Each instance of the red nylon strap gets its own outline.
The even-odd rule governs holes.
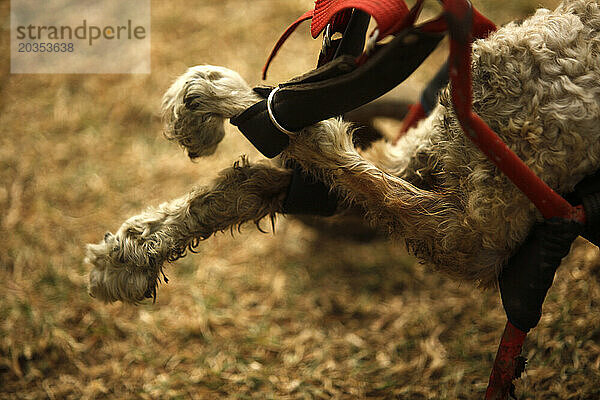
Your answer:
[[[473,7],[472,23],[471,34],[473,39],[484,39],[491,33],[497,29],[494,23],[481,14]],[[427,21],[422,27],[423,31],[435,33],[443,32],[448,30],[448,24],[444,15],[433,20]]]
[[[415,4],[406,15],[402,18],[397,20],[393,26],[389,29],[389,33],[394,34],[412,26],[413,26],[421,12],[423,7],[424,0],[417,0]],[[382,39],[385,35],[380,35]]]
[[[485,38],[492,32],[496,30],[495,24],[485,17],[475,9],[473,7],[473,25],[471,31],[473,38]],[[412,105],[403,121],[402,126],[393,142],[396,143],[407,130],[417,125],[418,122],[427,116],[421,104],[417,103]],[[422,26],[422,30],[429,32],[436,33],[444,32],[448,30],[448,25],[446,20],[443,16],[429,21]],[[423,0],[418,0],[414,7],[411,9],[410,14],[416,14],[410,23],[408,18],[405,20],[411,25],[413,24],[421,9]],[[394,29],[394,33],[408,27],[401,20]]]
[[[493,32],[497,29],[494,23],[488,19],[480,13],[473,7],[472,9],[473,13],[473,26],[471,31],[474,38],[481,39],[486,38],[489,34]]]
[[[314,39],[319,35],[335,14],[343,10],[351,8],[359,9],[369,14],[376,20],[381,38],[391,33],[391,28],[408,14],[408,8],[403,0],[317,0],[315,3],[314,15],[311,25],[311,33]]]
[[[444,6],[450,31],[450,66],[451,96],[458,119],[465,133],[486,155],[534,204],[546,219],[557,217],[584,222],[585,216],[582,207],[573,207],[563,198],[555,192],[532,172],[522,160],[515,154],[479,116],[472,111],[471,54],[472,35],[468,26],[470,22],[470,4],[465,0],[445,0]]]
[[[376,20],[380,34],[380,38],[394,32],[392,29],[397,22],[404,20],[409,11],[403,0],[315,0],[315,9],[307,12],[300,17],[286,29],[275,45],[268,58],[262,70],[262,80],[266,79],[267,71],[273,59],[283,44],[301,23],[312,18],[311,27],[311,34],[314,39],[321,33],[328,23],[332,23],[334,31],[343,31],[349,19],[352,8],[357,8],[369,14]],[[420,4],[423,0],[418,1]]]

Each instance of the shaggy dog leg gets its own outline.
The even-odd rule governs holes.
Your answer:
[[[248,221],[258,222],[266,216],[274,218],[276,213],[281,211],[283,202],[291,176],[291,171],[262,164],[251,166],[243,159],[231,168],[224,170],[212,188],[194,190],[182,197],[146,211],[127,220],[115,234],[107,233],[101,243],[87,245],[87,261],[93,265],[89,280],[89,291],[92,296],[106,302],[121,301],[134,303],[156,295],[156,288],[165,261],[173,261],[185,255],[186,250],[196,247],[199,241],[206,239],[216,232],[237,227]]]
[[[349,200],[361,204],[367,212],[367,217],[376,225],[385,229],[391,234],[405,238],[408,245],[416,254],[424,255],[436,265],[459,264],[468,260],[472,253],[472,247],[479,243],[460,223],[463,212],[459,194],[452,190],[434,191],[423,190],[403,179],[385,172],[359,155],[353,146],[348,124],[338,119],[330,119],[305,129],[291,138],[291,143],[284,156],[295,159],[304,168],[325,181]]]

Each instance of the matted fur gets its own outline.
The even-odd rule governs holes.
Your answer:
[[[322,121],[295,134],[281,159],[292,158],[308,171],[324,180],[349,201],[362,204],[371,223],[406,241],[410,250],[437,269],[459,279],[474,281],[486,286],[493,284],[504,263],[523,241],[539,214],[529,201],[463,134],[455,115],[446,89],[441,94],[439,103],[429,117],[395,144],[380,142],[361,154],[352,145],[349,124],[337,119]],[[559,193],[571,192],[577,182],[600,167],[600,3],[593,0],[570,0],[563,3],[555,11],[539,10],[525,22],[508,24],[473,46],[473,108],[526,163],[537,175]],[[88,260],[94,267],[90,276],[90,293],[105,301],[139,301],[154,290],[164,261],[179,257],[186,248],[216,231],[280,212],[290,172],[274,167],[245,165],[237,168],[261,171],[261,181],[252,180],[252,173],[238,180],[223,175],[212,190],[195,191],[183,198],[148,211],[127,221],[115,235],[109,235],[99,245],[88,245]],[[192,158],[212,153],[223,136],[222,120],[236,115],[259,99],[237,73],[221,67],[199,66],[191,69],[168,89],[163,103],[168,136],[178,141]],[[245,178],[256,183],[244,190]]]

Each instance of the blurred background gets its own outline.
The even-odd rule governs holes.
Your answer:
[[[105,305],[89,297],[86,290],[88,267],[83,263],[85,243],[100,241],[106,231],[115,231],[125,219],[150,206],[180,196],[193,187],[210,183],[219,170],[232,165],[243,153],[254,161],[261,157],[236,130],[228,127],[227,136],[215,155],[192,164],[179,147],[163,139],[159,114],[161,95],[186,67],[206,63],[236,69],[250,84],[259,83],[260,70],[273,44],[289,23],[314,5],[311,0],[263,1],[204,0],[192,2],[152,1],[152,74],[146,75],[10,75],[9,70],[9,1],[0,2],[0,362],[0,398],[56,399],[73,398],[282,398],[286,399],[339,398],[482,399],[505,319],[496,290],[484,291],[437,274],[407,255],[400,244],[380,239],[362,243],[313,229],[292,218],[278,218],[274,233],[261,234],[251,224],[234,235],[222,233],[200,244],[199,251],[165,268],[171,281],[160,287],[157,303]],[[524,399],[600,399],[600,258],[597,249],[580,238],[560,271],[548,296],[540,324],[528,337],[524,352],[530,366],[517,384],[517,393]],[[278,83],[313,68],[321,40],[311,40],[307,23],[292,36],[273,63],[268,83]],[[475,0],[474,5],[499,24],[526,16],[539,6],[555,7],[555,0]],[[446,44],[393,95],[413,96],[444,60]],[[399,123],[385,120],[377,122],[393,136]],[[436,13],[436,2],[430,1],[428,14]]]

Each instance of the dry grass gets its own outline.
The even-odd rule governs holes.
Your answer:
[[[193,165],[179,148],[161,138],[158,111],[161,95],[173,78],[191,64],[210,63],[234,68],[251,81],[257,81],[263,60],[284,26],[311,5],[311,1],[206,1],[198,2],[152,2],[152,75],[8,75],[8,2],[0,3],[2,61],[0,79],[0,313],[0,398],[374,398],[482,398],[504,319],[497,293],[479,291],[432,273],[406,255],[399,246],[382,241],[365,244],[324,236],[292,219],[278,219],[275,235],[264,235],[249,226],[233,238],[225,233],[202,244],[199,255],[189,256],[169,267],[170,283],[160,289],[158,303],[139,306],[103,305],[86,296],[86,266],[82,264],[84,243],[98,241],[106,230],[115,230],[123,220],[146,206],[180,195],[193,185],[205,182],[243,153],[259,158],[240,135],[231,130],[217,155]],[[531,365],[517,389],[522,398],[596,399],[600,397],[600,258],[597,249],[581,241],[560,271],[546,303],[544,317],[527,341],[525,352]],[[283,80],[311,68],[319,44],[309,40],[306,26],[292,38],[273,66],[272,82]],[[533,1],[486,1],[475,2],[498,22],[520,17],[539,4]],[[423,83],[441,54],[411,80],[413,86]]]

